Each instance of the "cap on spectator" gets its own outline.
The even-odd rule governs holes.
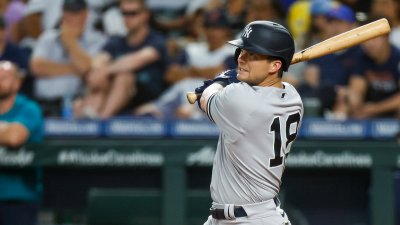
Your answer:
[[[44,0],[29,0],[25,8],[24,13],[26,15],[31,15],[37,13],[43,13],[45,11],[46,7],[46,1]]]
[[[230,25],[230,23],[227,17],[226,12],[222,9],[212,9],[214,10],[207,11],[205,12],[204,17],[204,26],[209,27],[229,27]]]
[[[75,12],[83,10],[87,8],[87,4],[85,0],[64,0],[63,6],[63,10],[67,11],[71,11]]]
[[[344,4],[340,4],[338,5],[334,5],[331,9],[327,14],[328,17],[334,19],[345,21],[351,23],[357,22],[356,21],[355,14],[351,8]]]
[[[311,2],[310,9],[311,15],[324,15],[329,12],[332,6],[333,2],[329,0],[312,0]]]

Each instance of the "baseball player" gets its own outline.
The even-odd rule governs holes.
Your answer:
[[[196,88],[195,92],[200,96],[199,105],[211,120],[216,123],[220,130],[219,141],[213,165],[212,179],[210,187],[213,202],[210,211],[210,215],[205,225],[241,224],[262,225],[290,225],[289,219],[279,205],[278,195],[282,176],[285,166],[285,160],[296,137],[302,120],[303,112],[303,106],[301,98],[293,86],[281,80],[283,71],[287,71],[294,53],[294,41],[288,30],[279,24],[268,21],[254,21],[247,25],[239,39],[227,42],[237,47],[235,58],[238,64],[237,70],[226,71],[212,80],[205,81],[203,86]]]

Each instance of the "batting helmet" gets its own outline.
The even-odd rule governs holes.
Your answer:
[[[248,24],[244,29],[240,38],[235,40],[227,42],[237,47],[254,53],[276,57],[283,60],[283,67],[284,71],[287,71],[289,67],[295,50],[294,41],[291,34],[286,28],[279,24],[274,22],[266,21],[255,21]],[[236,54],[239,52],[237,50]]]

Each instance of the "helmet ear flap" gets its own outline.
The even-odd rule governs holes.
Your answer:
[[[241,48],[236,48],[234,56],[234,60],[236,63],[237,65],[238,63],[238,58],[241,52]]]

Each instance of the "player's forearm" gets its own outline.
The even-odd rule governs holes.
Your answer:
[[[206,111],[206,106],[209,99],[212,95],[221,90],[225,87],[218,83],[214,83],[212,84],[204,90],[200,99],[201,110]]]

